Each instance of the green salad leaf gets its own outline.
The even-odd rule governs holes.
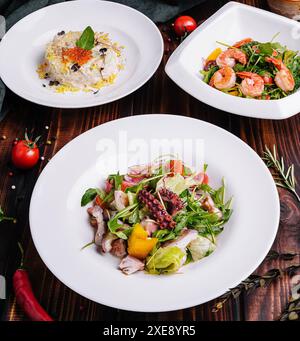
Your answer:
[[[121,188],[122,183],[124,178],[124,176],[119,174],[119,171],[117,174],[113,174],[109,175],[108,180],[113,180],[113,182],[115,190],[120,190]]]
[[[82,33],[79,39],[76,43],[76,46],[86,50],[90,50],[93,49],[94,45],[94,33],[93,29],[89,26],[85,28],[85,29]]]
[[[215,72],[219,70],[219,67],[217,66],[215,66],[211,68],[207,71],[203,70],[200,71],[200,72],[203,76],[203,81],[208,84],[209,83],[211,78]]]
[[[192,241],[191,242],[188,246],[188,248],[191,254],[193,261],[197,261],[209,255],[215,250],[216,246],[209,238],[205,237],[199,235],[197,238]]]
[[[136,202],[135,204],[128,206],[116,214],[108,221],[107,225],[110,231],[111,232],[115,234],[120,238],[124,239],[128,239],[127,238],[131,230],[129,229],[124,230],[120,231],[118,230],[125,225],[121,223],[118,221],[127,218],[129,218],[137,208],[138,204]]]
[[[170,240],[174,240],[177,236],[174,230],[166,229],[159,229],[153,233],[153,237],[157,238],[159,243],[165,242]]]
[[[81,205],[82,207],[86,205],[90,202],[94,200],[98,194],[102,200],[105,196],[105,192],[103,190],[96,188],[90,188],[88,189],[87,189],[81,199]]]
[[[166,247],[161,247],[155,251],[155,253],[148,258],[146,264],[146,270],[151,274],[168,274],[176,272],[181,266],[186,253],[176,246],[168,246]]]
[[[174,218],[176,225],[174,232],[177,236],[184,227],[197,230],[202,236],[206,237],[208,236],[214,240],[217,235],[222,231],[225,224],[229,219],[232,213],[231,205],[232,199],[225,201],[225,183],[223,179],[221,187],[215,190],[206,184],[203,184],[198,187],[202,194],[203,199],[205,195],[210,195],[216,206],[222,213],[221,219],[216,213],[206,211],[201,204],[201,197],[196,197],[194,193],[191,193],[187,190],[181,194],[181,199],[186,203],[185,209],[179,212]]]

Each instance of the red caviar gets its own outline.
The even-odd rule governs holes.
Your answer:
[[[63,49],[62,56],[64,62],[70,61],[76,63],[80,65],[82,65],[88,62],[92,57],[92,51],[90,50],[86,50],[82,48],[78,47],[72,47],[74,48]]]

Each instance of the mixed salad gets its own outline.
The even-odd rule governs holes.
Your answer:
[[[225,50],[218,48],[213,51],[204,62],[203,70],[200,71],[203,76],[203,81],[213,87],[225,93],[240,97],[267,100],[281,99],[295,92],[300,86],[300,57],[297,51],[293,51],[277,42],[273,42],[261,43],[250,38],[246,38],[236,43],[231,46],[223,43],[219,43],[228,48]]]
[[[190,262],[198,261],[212,253],[216,247],[216,237],[223,229],[224,224],[228,221],[232,213],[231,200],[225,201],[225,182],[219,189],[213,189],[209,184],[206,164],[202,172],[193,172],[179,159],[162,160],[146,165],[141,165],[130,167],[127,174],[110,174],[106,180],[104,189],[98,188],[89,188],[84,194],[81,201],[81,207],[92,202],[92,206],[87,209],[90,223],[95,230],[95,237],[92,243],[97,245],[101,253],[110,253],[122,259],[119,266],[123,273],[128,275],[138,271],[143,270],[151,274],[168,274],[177,272],[182,266]]]

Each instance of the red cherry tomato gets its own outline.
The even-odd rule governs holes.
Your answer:
[[[265,75],[261,77],[263,78],[265,84],[270,85],[274,83],[273,78],[271,76]]]
[[[121,190],[124,191],[128,188],[133,186],[135,185],[131,182],[125,181],[126,180],[122,181],[121,186]]]
[[[204,177],[202,183],[203,184],[208,184],[209,182],[209,178],[207,174],[205,173],[204,172]]]
[[[39,159],[39,150],[36,144],[36,142],[33,142],[27,139],[23,140],[19,140],[16,144],[15,143],[12,149],[12,163],[13,163],[15,167],[22,169],[29,169],[36,165]]]
[[[99,195],[97,197],[96,195],[95,203],[99,206],[104,209],[105,207],[106,209],[106,203],[101,199]]]
[[[189,33],[196,29],[197,25],[196,21],[191,17],[189,16],[181,16],[177,18],[174,23],[174,30],[177,36],[181,37],[188,33]]]
[[[183,164],[181,160],[170,160],[170,172],[177,173],[181,175],[183,174],[184,169]]]

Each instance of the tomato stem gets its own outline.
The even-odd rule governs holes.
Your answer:
[[[26,147],[27,145],[30,149],[34,149],[35,148],[38,141],[41,137],[41,136],[36,137],[34,141],[31,141],[28,136],[27,132],[27,128],[25,132],[25,135]]]

